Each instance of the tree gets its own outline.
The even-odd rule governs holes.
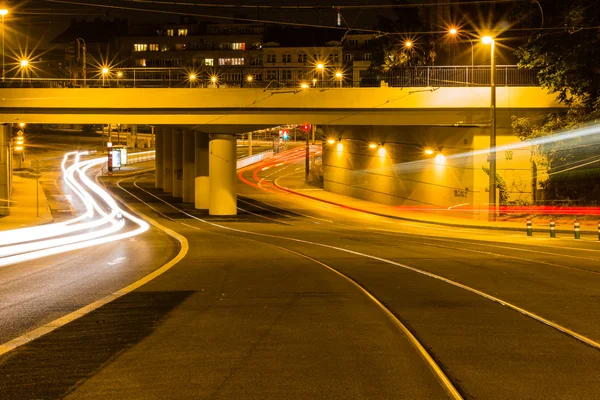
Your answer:
[[[567,112],[549,114],[542,124],[537,126],[526,118],[513,118],[512,125],[515,133],[522,141],[548,135],[574,128],[583,123],[591,123],[600,119],[600,67],[600,36],[597,28],[600,24],[600,9],[595,0],[577,0],[568,7],[564,20],[565,28],[540,32],[533,35],[526,44],[517,49],[515,53],[520,59],[519,66],[523,68],[539,69],[538,77],[542,86],[557,94],[560,101],[569,106]],[[587,200],[599,200],[600,190],[590,190],[592,183],[589,179],[590,173],[572,173],[578,169],[583,170],[598,169],[600,165],[600,156],[596,164],[593,157],[600,154],[600,145],[595,141],[580,139],[574,139],[569,141],[553,142],[534,148],[534,161],[538,167],[546,167],[548,175],[539,181],[550,198],[571,199],[575,197]],[[568,185],[563,184],[567,171],[571,178]]]

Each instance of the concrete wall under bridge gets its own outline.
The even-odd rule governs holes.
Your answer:
[[[489,127],[387,127],[383,126],[349,127],[324,127],[323,160],[325,190],[371,201],[396,206],[408,206],[427,209],[451,209],[457,212],[466,213],[476,218],[488,218],[489,177],[483,169],[488,167]],[[512,135],[505,119],[498,128],[497,145],[497,173],[506,183],[511,201],[532,201],[532,177],[531,148],[527,146],[506,150],[500,149],[505,145],[520,142],[518,138]],[[424,150],[431,150],[432,154],[426,154]]]

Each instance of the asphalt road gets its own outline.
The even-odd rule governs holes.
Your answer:
[[[267,172],[261,164],[242,173],[250,185],[241,183],[238,217],[211,217],[180,203],[186,214],[167,204],[172,199],[154,189],[151,175],[141,176],[110,186],[126,202],[189,240],[189,252],[178,265],[139,289],[0,358],[0,385],[6,398],[177,398],[303,399],[307,398],[382,399],[394,398],[419,399],[447,398],[438,377],[398,324],[410,331],[464,398],[495,399],[597,399],[599,390],[600,244],[594,236],[581,239],[526,237],[524,233],[445,228],[369,215],[281,192],[272,184],[279,176],[304,173],[294,157],[274,161]],[[160,249],[147,242],[136,251],[153,259],[178,251],[172,239],[156,236],[164,245]],[[394,321],[367,293],[393,313]]]

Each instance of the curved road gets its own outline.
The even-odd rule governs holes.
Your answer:
[[[184,204],[169,205],[171,198],[154,190],[152,175],[110,182],[109,188],[130,205],[187,238],[190,252],[174,268],[137,290],[65,326],[0,358],[0,385],[6,398],[257,398],[295,399],[314,398],[383,399],[392,398],[425,399],[457,397],[489,399],[539,398],[594,399],[600,391],[597,373],[600,362],[600,262],[600,244],[592,236],[578,242],[570,239],[528,238],[523,234],[469,229],[452,229],[370,215],[291,194],[276,187],[278,177],[303,173],[302,152],[290,151],[240,173],[240,215],[234,218],[211,217]],[[177,250],[172,240],[162,236],[160,251],[150,243],[137,249],[140,256],[171,255]]]

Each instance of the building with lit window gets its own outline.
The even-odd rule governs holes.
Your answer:
[[[298,86],[303,83],[313,86],[330,86],[334,82],[339,81],[348,75],[343,69],[343,56],[340,32],[331,33],[321,30],[302,28],[281,28],[266,32],[262,57],[263,71],[263,80],[273,85],[284,86]]]
[[[236,86],[242,85],[250,74],[254,80],[261,80],[262,48],[264,29],[263,24],[217,24],[201,23],[184,17],[180,24],[166,24],[161,26],[143,25],[131,26],[127,34],[119,38],[120,54],[119,66],[129,75],[134,74],[126,68],[136,68],[135,73],[137,82],[157,80],[178,82],[185,81],[185,75],[193,73],[197,78],[197,84],[211,83],[211,78],[216,77],[218,82]]]

